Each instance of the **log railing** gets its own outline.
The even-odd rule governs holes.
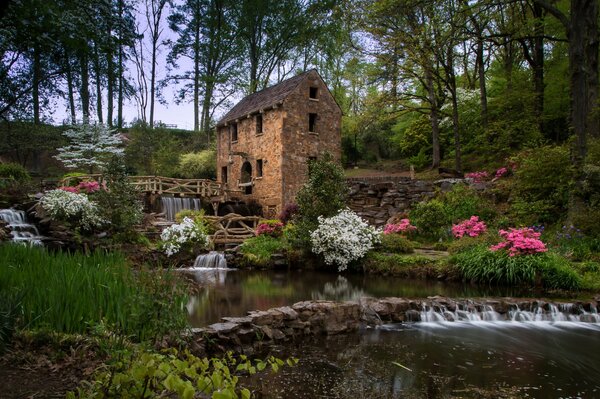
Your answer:
[[[225,197],[225,191],[221,183],[212,180],[204,179],[181,179],[156,176],[129,176],[128,179],[133,185],[141,191],[146,192],[160,194],[169,194],[208,197]],[[73,179],[84,180],[95,180],[102,184],[103,176],[98,174],[94,174],[62,179],[61,185],[70,185]]]
[[[231,213],[221,217],[213,216],[205,216],[205,219],[210,223],[214,230],[214,232],[211,236],[213,242],[217,244],[240,243],[247,239],[255,236],[256,229],[261,218],[257,216],[243,216]]]

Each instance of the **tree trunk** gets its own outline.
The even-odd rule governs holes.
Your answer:
[[[39,89],[41,78],[41,66],[40,53],[38,45],[36,43],[33,50],[33,67],[32,98],[33,106],[34,124],[40,124],[40,108],[39,93]]]
[[[97,112],[98,121],[101,125],[103,122],[102,93],[101,78],[102,74],[101,72],[99,54],[97,46],[97,42],[94,45],[94,58],[93,60],[95,77],[96,89],[96,94],[97,100],[96,98]]]
[[[81,73],[81,81],[80,94],[82,107],[83,123],[89,123],[90,111],[89,75],[88,64],[88,59],[87,55],[86,50],[80,50],[79,58]]]
[[[212,100],[214,89],[214,84],[212,81],[206,83],[205,93],[203,101],[202,112],[202,131],[206,133],[207,137],[207,146],[210,146],[210,112]]]
[[[123,45],[124,35],[122,26],[123,22],[121,21],[119,25],[119,35],[118,58],[118,83],[117,116],[117,124],[118,128],[123,128],[123,110],[124,92],[123,88],[124,84],[123,51]],[[119,14],[122,21],[124,9],[124,0],[119,0],[118,4]]]
[[[198,133],[200,128],[199,107],[200,76],[200,19],[201,17],[199,8],[200,8],[199,2],[195,3],[194,30],[194,84],[193,95],[194,117],[194,131]]]
[[[537,120],[540,133],[544,134],[544,124],[543,120],[544,104],[544,90],[545,86],[544,81],[544,26],[544,15],[543,8],[538,4],[534,2],[533,9],[533,15],[535,19],[535,23],[534,32],[535,36],[533,42],[533,57],[534,65],[532,65],[534,74],[534,89],[535,95],[534,112]]]
[[[586,45],[585,49],[587,65],[586,71],[588,74],[588,109],[587,132],[591,137],[600,137],[600,122],[598,106],[598,62],[599,46],[598,15],[599,11],[598,0],[589,1],[589,5],[585,8],[586,14],[586,23],[587,29],[585,41]]]
[[[441,158],[440,151],[439,128],[439,121],[437,97],[436,98],[434,83],[431,69],[427,68],[425,69],[426,75],[426,80],[429,100],[431,108],[430,109],[430,120],[432,131],[432,168],[437,168],[440,166]]]
[[[73,78],[70,61],[68,54],[65,54],[65,60],[66,58],[65,66],[66,78],[67,82],[68,96],[70,112],[71,120],[71,124],[75,125],[77,121],[76,118],[75,102],[74,95],[74,89]]]
[[[113,40],[109,39],[106,55],[107,65],[107,123],[109,127],[113,127],[114,91],[115,77],[114,70],[113,47]],[[111,39],[112,35],[112,28],[109,26],[107,34]]]
[[[477,41],[477,48],[476,61],[477,65],[480,94],[481,118],[484,131],[487,131],[488,123],[488,115],[487,94],[487,90],[485,76],[484,45],[483,40],[480,36]]]
[[[149,122],[150,128],[154,128],[154,116],[155,94],[156,72],[156,63],[157,47],[157,43],[154,41],[152,49],[152,60],[151,73],[150,96],[150,101]]]

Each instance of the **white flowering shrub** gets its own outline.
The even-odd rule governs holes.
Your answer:
[[[192,218],[185,217],[181,223],[173,225],[164,229],[161,234],[161,246],[167,256],[170,256],[178,252],[185,247],[195,247],[206,248],[209,243],[209,238],[204,229],[203,225],[194,221]]]
[[[328,218],[318,217],[319,226],[311,234],[311,242],[313,254],[323,254],[326,265],[337,265],[339,271],[345,270],[350,262],[360,259],[376,244],[380,242],[380,237],[381,231],[370,226],[356,214],[348,209],[344,209],[334,216]]]
[[[75,193],[58,189],[46,192],[40,200],[40,204],[49,217],[55,220],[69,222],[78,227],[84,230],[91,230],[94,228],[103,226],[106,222],[101,216],[95,203],[89,200],[89,198],[84,194]]]
[[[87,170],[92,171],[103,168],[107,165],[108,160],[113,156],[119,156],[123,155],[123,150],[120,136],[117,134],[116,130],[110,129],[105,125],[84,123],[85,124],[75,126],[62,134],[69,139],[70,144],[64,147],[58,149],[59,154],[55,158],[62,162],[68,168]]]

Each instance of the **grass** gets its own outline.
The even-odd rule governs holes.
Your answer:
[[[436,260],[423,256],[416,255],[394,254],[372,251],[362,260],[363,269],[368,274],[380,274],[406,278],[432,279],[436,279],[442,276],[452,278],[455,273],[450,266],[443,260]]]
[[[96,252],[89,255],[78,253],[50,253],[46,249],[7,244],[0,246],[0,290],[14,290],[20,293],[20,327],[27,329],[49,329],[56,332],[73,333],[83,333],[100,324],[105,324],[115,331],[141,341],[167,332],[171,328],[182,328],[186,320],[182,308],[183,294],[168,276],[141,271],[134,275],[122,254]]]
[[[261,235],[246,240],[241,247],[241,251],[246,266],[253,267],[267,267],[271,259],[271,255],[277,253],[284,253],[288,248],[287,243],[281,238],[277,238],[266,235]]]

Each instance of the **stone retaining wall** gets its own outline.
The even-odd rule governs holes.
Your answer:
[[[527,312],[540,312],[550,314],[556,310],[556,305],[540,300],[489,299],[477,301],[471,300],[459,301],[441,297],[433,297],[426,300],[413,300],[401,298],[362,298],[358,301],[337,302],[321,300],[299,302],[291,306],[275,308],[264,311],[253,311],[242,317],[225,317],[221,323],[213,324],[205,328],[193,329],[194,339],[203,351],[220,351],[231,349],[251,355],[257,352],[265,345],[318,335],[331,335],[354,332],[362,326],[376,326],[384,323],[413,322],[421,321],[422,313],[425,309],[446,312],[453,312],[459,309],[469,312],[476,311],[492,310],[505,317],[509,311],[517,309]],[[562,304],[562,312],[580,316],[580,322],[599,322],[598,313],[598,303],[600,297],[593,301]],[[450,313],[447,320],[451,320]]]
[[[435,188],[434,183],[426,181],[417,180],[413,180],[407,177],[372,177],[368,178],[348,178],[347,180],[350,190],[347,202],[348,207],[370,223],[377,226],[382,226],[393,216],[407,211],[414,204],[423,200],[434,196]]]

